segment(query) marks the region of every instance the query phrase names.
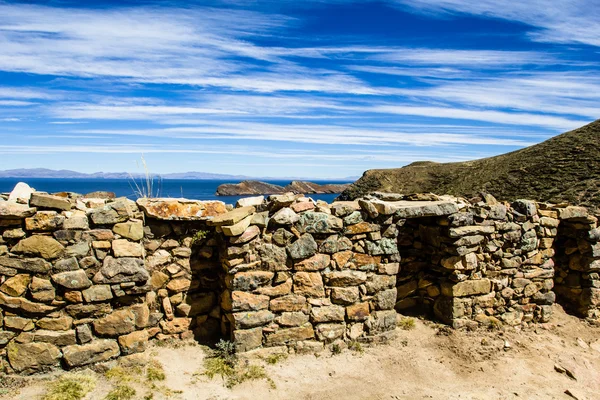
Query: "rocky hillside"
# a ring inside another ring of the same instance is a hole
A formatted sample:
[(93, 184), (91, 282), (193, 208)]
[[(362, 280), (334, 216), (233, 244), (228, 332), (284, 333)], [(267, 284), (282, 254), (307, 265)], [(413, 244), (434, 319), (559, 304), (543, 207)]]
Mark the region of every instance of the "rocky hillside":
[(326, 184), (322, 185), (311, 182), (301, 181), (293, 181), (287, 186), (283, 186), (257, 181), (246, 180), (236, 184), (223, 184), (218, 187), (216, 194), (220, 196), (258, 195), (269, 194), (281, 194), (291, 192), (298, 194), (333, 194), (340, 193), (349, 187), (349, 184)]
[(565, 202), (596, 207), (600, 207), (600, 119), (590, 124), (575, 130), (559, 135), (539, 144), (516, 151), (494, 157), (465, 162), (451, 163), (417, 162), (399, 169), (371, 170), (365, 172), (361, 178), (341, 194), (340, 199), (346, 200), (353, 199), (374, 191), (401, 193), (429, 192), (459, 196), (472, 196), (482, 192), (490, 193), (499, 199), (506, 200), (525, 198), (551, 202)]

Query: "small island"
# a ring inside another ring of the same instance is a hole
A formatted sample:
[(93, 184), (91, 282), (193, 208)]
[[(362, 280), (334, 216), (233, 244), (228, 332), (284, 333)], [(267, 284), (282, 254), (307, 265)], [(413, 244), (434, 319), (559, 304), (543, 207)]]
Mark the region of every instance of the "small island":
[(268, 194), (282, 194), (288, 192), (293, 192), (299, 194), (335, 194), (340, 193), (350, 186), (350, 183), (338, 184), (326, 184), (322, 185), (311, 182), (303, 181), (292, 181), (288, 186), (282, 186), (259, 181), (246, 180), (236, 184), (223, 184), (217, 187), (216, 195), (221, 196), (263, 195)]

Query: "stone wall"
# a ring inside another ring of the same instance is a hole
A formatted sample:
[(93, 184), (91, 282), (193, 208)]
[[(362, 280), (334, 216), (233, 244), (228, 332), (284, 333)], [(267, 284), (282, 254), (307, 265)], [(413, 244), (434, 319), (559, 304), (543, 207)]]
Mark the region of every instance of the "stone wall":
[(220, 268), (217, 242), (213, 230), (207, 229), (206, 220), (227, 211), (225, 205), (219, 202), (167, 201), (154, 202), (141, 200), (136, 203), (125, 198), (115, 199), (108, 193), (94, 193), (88, 198), (66, 193), (55, 196), (39, 193), (30, 193), (24, 188), (25, 192), (13, 191), (13, 198), (0, 202), (0, 323), (0, 343), (5, 369), (26, 373), (44, 370), (56, 366), (71, 368), (104, 361), (118, 356), (144, 351), (150, 337), (159, 339), (195, 337), (202, 341), (221, 335), (221, 317), (218, 302), (224, 277)]
[(298, 352), (314, 352), (333, 344), (386, 341), (394, 334), (397, 313), (424, 313), (455, 327), (498, 324), (516, 325), (549, 320), (557, 291), (558, 300), (584, 318), (600, 317), (600, 244), (596, 218), (580, 207), (559, 207), (522, 200), (507, 205), (488, 195), (469, 200), (433, 195), (376, 195), (353, 202), (326, 203), (291, 194), (241, 199), (235, 208), (222, 203), (174, 199), (141, 199), (136, 202), (107, 193), (47, 195), (19, 185), (8, 198), (0, 198), (0, 353), (5, 371), (29, 373), (56, 367), (73, 368), (145, 350), (148, 340), (193, 338), (208, 344), (222, 337), (233, 341), (240, 352), (267, 347), (291, 348)]

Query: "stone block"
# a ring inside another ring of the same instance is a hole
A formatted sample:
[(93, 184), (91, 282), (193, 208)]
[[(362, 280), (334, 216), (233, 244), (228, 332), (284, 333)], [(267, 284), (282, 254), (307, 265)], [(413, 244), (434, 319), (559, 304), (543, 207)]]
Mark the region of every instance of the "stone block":
[(317, 307), (312, 307), (310, 313), (310, 318), (313, 323), (334, 322), (340, 322), (344, 321), (345, 313), (344, 307), (336, 305), (329, 306)]
[(304, 259), (308, 258), (314, 255), (317, 251), (318, 246), (311, 234), (306, 233), (293, 243), (286, 247), (288, 253), (291, 258), (295, 260)]
[(269, 296), (263, 295), (258, 295), (240, 291), (233, 291), (231, 295), (232, 303), (232, 307), (231, 311), (235, 312), (244, 311), (256, 311), (268, 308), (270, 299)]
[(72, 345), (76, 344), (76, 335), (75, 330), (71, 329), (71, 330), (62, 331), (48, 330), (35, 330), (35, 341), (53, 344), (53, 345), (62, 347), (63, 346)]
[(29, 204), (34, 207), (64, 211), (68, 211), (71, 209), (72, 205), (69, 200), (64, 198), (47, 194), (40, 193), (34, 192), (31, 196)]
[(239, 353), (244, 352), (258, 348), (262, 345), (263, 337), (262, 327), (259, 327), (251, 329), (237, 329), (232, 332), (232, 339), (235, 345), (236, 351)]
[(18, 242), (16, 246), (13, 247), (11, 251), (14, 253), (30, 255), (47, 259), (55, 259), (62, 255), (65, 249), (59, 242), (49, 236), (33, 235)]
[(74, 290), (80, 290), (88, 288), (92, 286), (92, 282), (88, 278), (84, 270), (80, 270), (63, 272), (52, 275), (52, 281), (61, 286), (67, 289)]
[(17, 373), (30, 373), (43, 371), (59, 365), (61, 356), (60, 350), (55, 346), (49, 343), (17, 343), (13, 341), (7, 347), (7, 354), (10, 365)]
[(489, 293), (491, 290), (491, 283), (489, 279), (482, 279), (478, 280), (469, 280), (457, 283), (448, 282), (444, 282), (441, 287), (443, 296), (458, 297), (470, 296)]
[(274, 318), (274, 314), (267, 310), (259, 310), (261, 311), (247, 312), (242, 312), (234, 313), (233, 317), (236, 329), (245, 329), (252, 328), (265, 325), (271, 322)]
[(64, 359), (68, 367), (73, 368), (105, 361), (118, 356), (120, 353), (119, 346), (116, 340), (98, 339), (86, 344), (80, 345), (74, 345), (63, 348), (63, 353)]
[(313, 328), (311, 324), (308, 323), (299, 327), (294, 327), (290, 328), (280, 329), (266, 336), (266, 345), (270, 346), (274, 346), (297, 342), (314, 338), (314, 332)]
[(361, 303), (357, 303), (346, 307), (346, 313), (348, 320), (353, 321), (364, 321), (369, 317), (370, 313), (370, 308), (368, 302), (363, 302)]
[(0, 290), (10, 296), (18, 297), (24, 295), (31, 280), (30, 275), (26, 274), (18, 274), (8, 279), (0, 286)]
[(325, 293), (324, 288), (323, 281), (320, 273), (316, 272), (296, 272), (293, 277), (294, 283), (293, 290), (295, 294), (296, 294), (308, 297), (324, 297)]
[(149, 336), (146, 330), (139, 330), (126, 335), (120, 336), (118, 339), (120, 350), (122, 355), (127, 355), (136, 353), (140, 353), (145, 351), (147, 347)]
[(343, 337), (346, 330), (346, 323), (325, 323), (316, 325), (315, 330), (316, 335), (318, 339), (323, 342), (330, 343), (338, 339)]
[(100, 302), (109, 300), (113, 298), (113, 295), (111, 290), (110, 285), (95, 285), (91, 287), (82, 291), (82, 295), (86, 302)]
[(355, 271), (345, 270), (343, 271), (334, 271), (325, 275), (327, 284), (330, 286), (341, 287), (353, 286), (357, 286), (366, 282), (367, 278), (367, 273), (360, 271)]
[(25, 229), (29, 231), (53, 231), (57, 230), (61, 228), (66, 217), (60, 215), (55, 211), (39, 211), (33, 216), (25, 219)]
[(352, 287), (335, 287), (331, 288), (331, 299), (334, 304), (348, 305), (357, 302), (359, 299), (359, 288), (356, 286)]
[(303, 310), (307, 302), (305, 297), (295, 294), (292, 294), (280, 297), (270, 300), (270, 310), (274, 312), (297, 311)]
[(100, 336), (105, 336), (114, 337), (130, 333), (136, 329), (135, 322), (135, 316), (131, 309), (122, 309), (113, 312), (105, 317), (95, 320), (93, 323), (95, 333)]

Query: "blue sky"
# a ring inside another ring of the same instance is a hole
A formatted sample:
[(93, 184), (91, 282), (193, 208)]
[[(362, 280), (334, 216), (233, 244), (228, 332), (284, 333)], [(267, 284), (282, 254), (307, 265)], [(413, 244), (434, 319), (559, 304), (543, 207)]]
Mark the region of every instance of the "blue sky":
[(359, 175), (366, 169), (399, 167), (418, 160), (453, 162), (495, 155), (527, 146), (600, 118), (600, 5), (597, 0), (534, 0), (515, 2), (488, 0), (400, 0), (378, 1), (324, 0), (274, 0), (70, 2), (54, 1), (0, 2), (0, 169), (41, 167), (82, 171), (140, 171), (136, 165), (142, 153), (153, 172), (199, 171), (257, 176), (333, 178)]

